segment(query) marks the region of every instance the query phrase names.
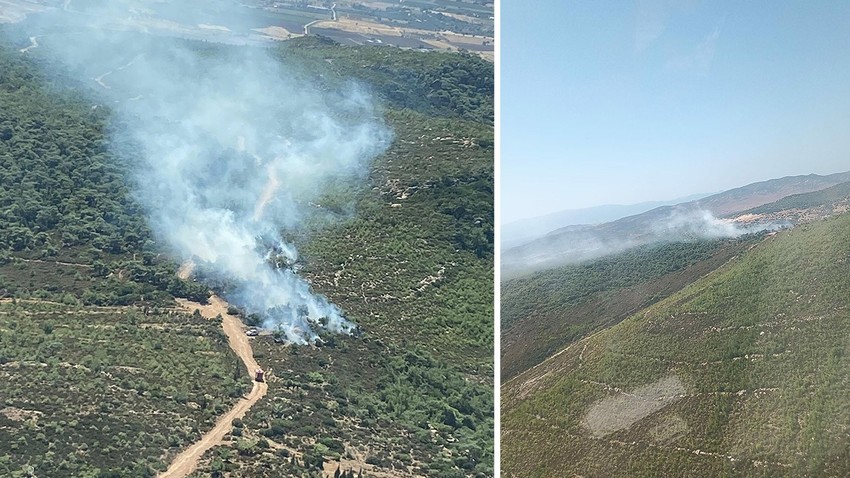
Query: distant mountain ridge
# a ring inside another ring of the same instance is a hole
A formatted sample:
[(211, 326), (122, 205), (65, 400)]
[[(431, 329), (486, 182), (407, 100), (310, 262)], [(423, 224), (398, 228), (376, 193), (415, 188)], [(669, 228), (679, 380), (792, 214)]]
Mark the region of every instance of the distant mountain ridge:
[(699, 199), (709, 196), (709, 192), (663, 201), (652, 201), (626, 205), (617, 205), (613, 204), (597, 206), (586, 208), (564, 210), (539, 216), (509, 222), (501, 226), (501, 249), (504, 250), (521, 245), (564, 227), (593, 225), (616, 220), (625, 217), (642, 213), (661, 206), (668, 206)]
[(625, 250), (635, 246), (662, 241), (723, 237), (731, 237), (747, 230), (734, 223), (730, 216), (797, 194), (819, 191), (850, 181), (850, 171), (826, 175), (811, 175), (791, 176), (754, 183), (699, 199), (670, 206), (664, 206), (606, 223), (584, 227), (570, 226), (553, 231), (545, 236), (519, 246), (504, 250), (501, 257), (502, 278), (507, 279), (565, 264), (578, 262)]

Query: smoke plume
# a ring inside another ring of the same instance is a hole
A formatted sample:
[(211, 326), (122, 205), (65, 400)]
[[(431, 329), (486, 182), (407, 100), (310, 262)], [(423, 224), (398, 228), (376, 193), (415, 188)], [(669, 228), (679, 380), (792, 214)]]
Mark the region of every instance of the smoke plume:
[[(289, 65), (285, 65), (267, 48), (210, 48), (202, 44), (142, 34), (152, 22), (139, 20), (127, 2), (106, 2), (108, 10), (87, 9), (85, 16), (53, 15), (51, 21), (68, 18), (68, 25), (51, 25), (52, 31), (73, 30), (68, 42), (53, 41), (48, 54), (59, 56), (67, 68), (77, 72), (98, 91), (98, 98), (108, 98), (117, 117), (114, 141), (129, 139), (140, 148), (140, 161), (135, 168), (135, 192), (149, 214), (151, 226), (181, 260), (191, 260), (233, 286), (225, 298), (233, 304), (262, 317), (264, 327), (283, 331), (291, 342), (303, 343), (315, 339), (315, 328), (321, 326), (335, 332), (350, 332), (354, 327), (334, 304), (312, 291), (310, 285), (290, 267), (277, 268), (271, 264), (271, 255), (291, 264), (298, 258), (296, 248), (282, 239), (282, 233), (299, 231), (316, 211), (315, 201), (329, 188), (341, 182), (364, 177), (370, 161), (387, 147), (390, 134), (380, 119), (367, 92), (353, 83), (338, 91), (320, 91)], [(205, 2), (178, 2), (186, 18)]]
[(717, 218), (708, 210), (689, 207), (662, 207), (649, 212), (598, 225), (582, 225), (565, 227), (521, 246), (515, 247), (503, 252), (501, 258), (502, 280), (562, 265), (582, 262), (622, 252), (635, 247), (652, 244), (670, 242), (684, 242), (730, 238), (765, 231), (773, 231), (791, 226), (789, 222), (777, 221), (744, 223), (730, 219)]
[(711, 211), (700, 209), (681, 210), (673, 208), (666, 220), (656, 222), (652, 226), (652, 232), (650, 236), (665, 241), (687, 241), (707, 239), (733, 238), (746, 234), (777, 230), (788, 226), (788, 224), (775, 222), (745, 225), (729, 219), (717, 219)]

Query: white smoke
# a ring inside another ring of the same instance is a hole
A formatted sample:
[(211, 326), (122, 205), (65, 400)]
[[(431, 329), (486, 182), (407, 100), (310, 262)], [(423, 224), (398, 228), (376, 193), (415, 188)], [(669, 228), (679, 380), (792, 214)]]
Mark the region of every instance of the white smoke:
[[(91, 85), (116, 103), (113, 109), (122, 124), (115, 132), (116, 140), (130, 136), (139, 147), (141, 160), (136, 169), (136, 194), (149, 213), (151, 226), (182, 260), (192, 260), (234, 286), (225, 296), (233, 304), (262, 317), (264, 327), (282, 330), (290, 341), (301, 343), (315, 339), (314, 327), (323, 326), (334, 332), (350, 332), (354, 327), (334, 304), (312, 291), (308, 283), (289, 268), (277, 269), (269, 263), (270, 254), (281, 255), (291, 263), (297, 259), (296, 247), (283, 241), (281, 233), (299, 231), (316, 208), (311, 205), (332, 185), (364, 176), (371, 160), (387, 147), (390, 135), (373, 106), (372, 98), (359, 86), (350, 83), (341, 91), (320, 91), (264, 48), (223, 48), (223, 53), (198, 44), (131, 33), (108, 32), (95, 25), (109, 25), (118, 1), (101, 14), (88, 10), (90, 20), (83, 31), (76, 20), (74, 41), (66, 45), (54, 44), (50, 53), (59, 56), (71, 69), (98, 80)], [(187, 15), (204, 2), (180, 2)]]
[(682, 210), (674, 208), (666, 220), (653, 223), (650, 237), (662, 241), (690, 241), (694, 240), (732, 238), (768, 230), (777, 230), (788, 226), (783, 223), (760, 223), (744, 225), (731, 219), (716, 218), (710, 210), (692, 209)]
[[(786, 221), (743, 222), (724, 218), (717, 218), (708, 210), (685, 207), (670, 207), (668, 213), (655, 215), (652, 219), (635, 220), (627, 225), (622, 222), (628, 218), (596, 226), (577, 226), (569, 230), (562, 229), (527, 244), (503, 251), (501, 258), (501, 271), (503, 280), (509, 279), (533, 272), (568, 264), (591, 260), (625, 251), (635, 247), (668, 242), (683, 242), (735, 238), (743, 235), (782, 229), (792, 226)], [(640, 219), (646, 216), (633, 216)]]

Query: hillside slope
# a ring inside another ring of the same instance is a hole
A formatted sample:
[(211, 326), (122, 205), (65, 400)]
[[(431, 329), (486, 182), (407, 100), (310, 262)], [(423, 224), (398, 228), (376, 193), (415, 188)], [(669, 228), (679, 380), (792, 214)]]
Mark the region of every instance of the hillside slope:
[(615, 326), (580, 341), (502, 385), (502, 459), (504, 472), (510, 476), (846, 476), (850, 471), (850, 403), (850, 354), (850, 220), (850, 213), (774, 234), (737, 258), (666, 299), (639, 312)]
[[(501, 372), (504, 380), (538, 363), (570, 343), (604, 327), (613, 325), (638, 310), (662, 299), (719, 266), (767, 233), (746, 234), (736, 239), (721, 239), (684, 242), (663, 242), (659, 244), (642, 246), (613, 255), (577, 264), (571, 264), (502, 282), (502, 323)], [(772, 224), (803, 224), (850, 211), (850, 181), (823, 190), (793, 195), (737, 214), (733, 219), (738, 223), (754, 229)]]
[(637, 311), (674, 293), (706, 274), (712, 271), (759, 240), (759, 236), (752, 235), (738, 239), (673, 243), (641, 247), (615, 255), (584, 263), (565, 266), (501, 283), (501, 377), (505, 380), (541, 362), (554, 353), (571, 343), (599, 330), (614, 325)]
[(825, 189), (850, 180), (850, 171), (823, 176), (817, 175), (793, 176), (755, 183), (700, 199), (671, 206), (664, 206), (643, 213), (606, 223), (579, 229), (573, 227), (554, 231), (529, 243), (506, 250), (502, 256), (502, 278), (511, 278), (569, 263), (574, 263), (594, 258), (640, 245), (666, 240), (680, 240), (696, 236), (708, 238), (722, 236), (725, 224), (713, 218), (730, 216), (780, 199), (787, 196)]

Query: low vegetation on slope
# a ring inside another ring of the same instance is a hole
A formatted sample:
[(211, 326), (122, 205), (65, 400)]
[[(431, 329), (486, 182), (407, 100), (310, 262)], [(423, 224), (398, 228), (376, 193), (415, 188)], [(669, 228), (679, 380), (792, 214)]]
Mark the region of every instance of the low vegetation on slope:
[(22, 300), (0, 302), (0, 472), (0, 476), (103, 476), (148, 477), (183, 447), (201, 436), (201, 430), (210, 427), (250, 385), (250, 379), (227, 345), (219, 323), (184, 313), (118, 308), (77, 307), (60, 304)]
[(660, 244), (640, 247), (604, 258), (537, 273), (529, 277), (505, 281), (501, 285), (502, 355), (500, 375), (506, 380), (537, 364), (564, 347), (602, 328), (614, 325), (636, 311), (666, 297), (721, 265), (760, 239), (755, 234), (736, 239)]
[(714, 272), (613, 327), (577, 343), (533, 369), (520, 374), (503, 386), (502, 453), (503, 471), (514, 476), (564, 475), (605, 476), (844, 476), (850, 473), (848, 426), (850, 419), (847, 345), (850, 338), (850, 213), (775, 234)]

